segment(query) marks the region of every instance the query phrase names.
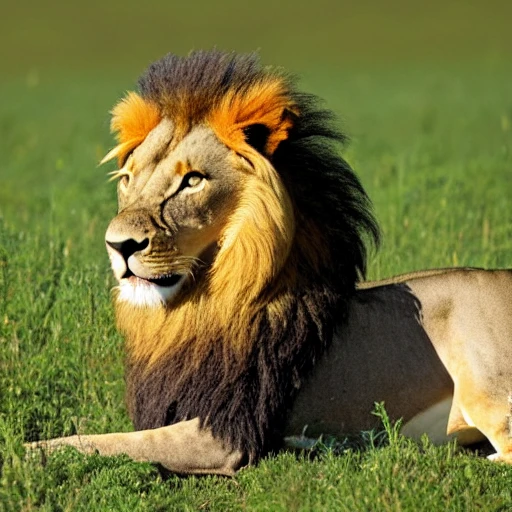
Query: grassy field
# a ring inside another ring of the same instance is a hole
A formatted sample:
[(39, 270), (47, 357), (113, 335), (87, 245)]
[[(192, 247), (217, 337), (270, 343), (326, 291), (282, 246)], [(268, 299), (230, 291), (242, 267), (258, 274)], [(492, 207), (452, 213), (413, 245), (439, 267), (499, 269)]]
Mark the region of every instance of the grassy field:
[[(234, 479), (161, 477), (154, 466), (134, 463), (125, 458), (84, 457), (69, 449), (46, 458), (40, 454), (25, 458), (22, 442), (75, 433), (96, 433), (131, 429), (123, 401), (123, 341), (114, 329), (109, 290), (113, 283), (103, 243), (104, 231), (116, 208), (114, 185), (107, 183), (108, 166), (98, 169), (97, 162), (113, 143), (108, 133), (108, 110), (147, 63), (167, 51), (160, 33), (151, 47), (144, 36), (140, 45), (126, 43), (134, 58), (129, 60), (118, 39), (136, 14), (123, 11), (113, 28), (113, 48), (86, 36), (89, 24), (76, 24), (77, 41), (73, 47), (69, 19), (60, 25), (49, 9), (26, 19), (25, 33), (3, 19), (3, 35), (33, 34), (9, 48), (11, 58), (0, 83), (0, 151), (3, 156), (0, 177), (0, 511), (249, 510), (274, 511), (305, 510), (512, 510), (512, 468), (493, 463), (451, 445), (438, 448), (400, 438), (390, 426), (387, 433), (363, 433), (359, 448), (323, 446), (312, 455), (280, 454), (238, 474)], [(323, 96), (340, 117), (353, 141), (345, 152), (373, 200), (383, 232), (383, 246), (370, 260), (369, 277), (376, 278), (421, 268), (446, 266), (511, 267), (512, 263), (512, 70), (502, 29), (509, 16), (496, 7), (493, 12), (494, 30), (485, 46), (483, 12), (491, 7), (473, 3), (463, 17), (452, 4), (437, 27), (436, 44), (428, 47), (428, 29), (437, 12), (412, 14), (417, 23), (398, 33), (407, 12), (382, 28), (377, 15), (367, 18), (361, 7), (321, 14), (326, 27), (316, 20), (313, 29), (348, 39), (366, 31), (384, 39), (383, 45), (366, 40), (342, 51), (347, 59), (337, 58), (334, 50), (315, 61), (311, 54), (292, 51), (273, 24), (260, 43), (253, 25), (245, 39), (240, 28), (220, 32), (222, 44), (245, 50), (261, 46), (265, 61), (286, 64), (303, 74), (302, 87)], [(213, 33), (197, 35), (213, 14), (206, 10), (191, 29), (178, 28), (182, 47), (212, 46), (216, 41)], [(299, 6), (293, 22), (305, 29), (309, 10)], [(108, 27), (104, 11), (96, 17), (103, 34)], [(347, 19), (347, 33), (335, 32), (341, 19)], [(120, 54), (118, 67), (109, 65), (115, 50)], [(83, 20), (96, 20), (92, 6)], [(72, 52), (78, 57), (67, 67)], [(315, 45), (327, 43), (325, 34)], [(254, 23), (261, 24), (259, 12)]]

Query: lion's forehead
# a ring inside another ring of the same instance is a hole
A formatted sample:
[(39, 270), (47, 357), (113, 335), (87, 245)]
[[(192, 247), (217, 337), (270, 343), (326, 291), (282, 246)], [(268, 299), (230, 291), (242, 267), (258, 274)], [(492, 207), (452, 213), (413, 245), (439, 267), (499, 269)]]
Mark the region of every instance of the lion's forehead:
[(226, 167), (222, 165), (231, 151), (223, 144), (222, 144), (211, 128), (203, 124), (194, 127), (183, 137), (177, 139), (173, 120), (164, 117), (161, 122), (151, 131), (143, 142), (134, 151), (130, 169), (135, 175), (144, 172), (161, 173), (171, 177), (176, 175), (182, 176), (191, 170), (199, 171)]
[(163, 118), (156, 127), (152, 129), (143, 141), (133, 152), (134, 157), (131, 162), (132, 168), (132, 172), (137, 173), (159, 160), (165, 155), (170, 144), (173, 138), (175, 123), (169, 118)]
[(234, 192), (240, 186), (241, 174), (235, 170), (240, 159), (225, 145), (220, 141), (212, 128), (204, 124), (194, 126), (181, 140), (176, 140), (173, 121), (165, 117), (148, 135), (144, 141), (136, 148), (126, 164), (128, 170), (134, 178), (129, 188), (119, 197), (121, 209), (129, 205), (152, 209), (156, 208), (178, 191), (186, 174), (192, 171), (196, 171), (205, 175), (208, 179), (208, 194), (199, 202), (192, 198), (196, 205), (208, 206), (206, 202), (219, 200), (219, 194), (223, 195), (230, 190)]

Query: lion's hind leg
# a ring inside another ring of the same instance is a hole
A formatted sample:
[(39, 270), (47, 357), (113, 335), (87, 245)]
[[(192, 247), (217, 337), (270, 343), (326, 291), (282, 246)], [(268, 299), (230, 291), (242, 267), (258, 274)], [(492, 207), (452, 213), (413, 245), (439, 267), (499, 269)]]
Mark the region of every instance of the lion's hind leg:
[(472, 380), (467, 379), (457, 385), (456, 384), (452, 408), (448, 425), (448, 434), (455, 433), (463, 440), (466, 432), (470, 432), (475, 428), (484, 435), (497, 452), (489, 456), (489, 460), (502, 461), (512, 464), (512, 395), (510, 394), (482, 389)]

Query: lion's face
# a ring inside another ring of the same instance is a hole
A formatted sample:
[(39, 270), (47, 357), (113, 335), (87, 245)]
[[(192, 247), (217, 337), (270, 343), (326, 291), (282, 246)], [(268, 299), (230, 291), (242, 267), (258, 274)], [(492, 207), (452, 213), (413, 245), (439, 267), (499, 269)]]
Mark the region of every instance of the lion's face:
[(222, 143), (207, 125), (196, 126), (184, 137), (176, 141), (173, 121), (164, 117), (137, 148), (129, 155), (121, 169), (115, 173), (119, 178), (118, 189), (118, 214), (111, 222), (106, 233), (106, 244), (115, 276), (120, 286), (119, 300), (146, 306), (155, 306), (169, 301), (188, 285), (193, 286), (198, 273), (212, 262), (221, 241), (222, 233), (230, 214), (234, 209), (245, 179), (248, 163)]
[[(139, 82), (140, 94), (130, 91), (112, 110), (111, 128), (119, 143), (104, 157), (103, 162), (117, 157), (121, 169), (114, 173), (118, 178), (119, 213), (107, 229), (106, 240), (114, 273), (120, 284), (116, 311), (119, 325), (127, 324), (135, 317), (157, 317), (169, 322), (178, 338), (197, 337), (197, 324), (204, 323), (221, 338), (241, 340), (248, 321), (261, 313), (263, 301), (273, 303), (265, 312), (273, 323), (296, 290), (326, 286), (351, 292), (360, 271), (364, 271), (365, 250), (361, 234), (366, 231), (371, 235), (377, 234), (364, 192), (348, 166), (329, 145), (342, 138), (330, 125), (329, 113), (316, 109), (314, 98), (294, 91), (292, 80), (280, 72), (259, 68), (253, 55), (239, 57), (215, 51), (194, 53), (184, 59), (170, 55), (149, 68)], [(134, 315), (133, 306), (158, 306), (173, 301), (172, 308), (154, 308), (153, 315)]]

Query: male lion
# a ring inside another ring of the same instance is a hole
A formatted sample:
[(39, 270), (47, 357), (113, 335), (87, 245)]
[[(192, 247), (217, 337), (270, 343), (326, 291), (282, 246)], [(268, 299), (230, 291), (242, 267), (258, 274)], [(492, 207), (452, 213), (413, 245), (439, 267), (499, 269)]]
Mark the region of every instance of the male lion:
[(285, 435), (300, 434), (306, 425), (308, 435), (345, 435), (374, 427), (373, 403), (383, 400), (391, 417), (405, 419), (404, 433), (414, 436), (426, 432), (436, 442), (456, 433), (463, 443), (485, 436), (496, 449), (495, 459), (510, 460), (512, 448), (509, 418), (512, 378), (512, 272), (454, 269), (420, 272), (385, 281), (355, 285), (365, 272), (365, 241), (378, 242), (378, 232), (366, 194), (346, 162), (338, 156), (336, 144), (344, 139), (333, 127), (331, 113), (318, 109), (316, 97), (298, 92), (289, 76), (278, 70), (260, 67), (255, 56), (210, 51), (193, 53), (184, 58), (169, 55), (151, 65), (139, 82), (140, 93), (130, 93), (113, 109), (112, 128), (120, 142), (103, 160), (117, 158), (119, 212), (108, 227), (105, 240), (118, 286), (115, 301), (118, 326), (127, 340), (127, 402), (136, 432), (75, 436), (38, 443), (53, 449), (64, 444), (106, 455), (125, 453), (135, 459), (154, 461), (175, 472), (231, 474), (279, 446)]

